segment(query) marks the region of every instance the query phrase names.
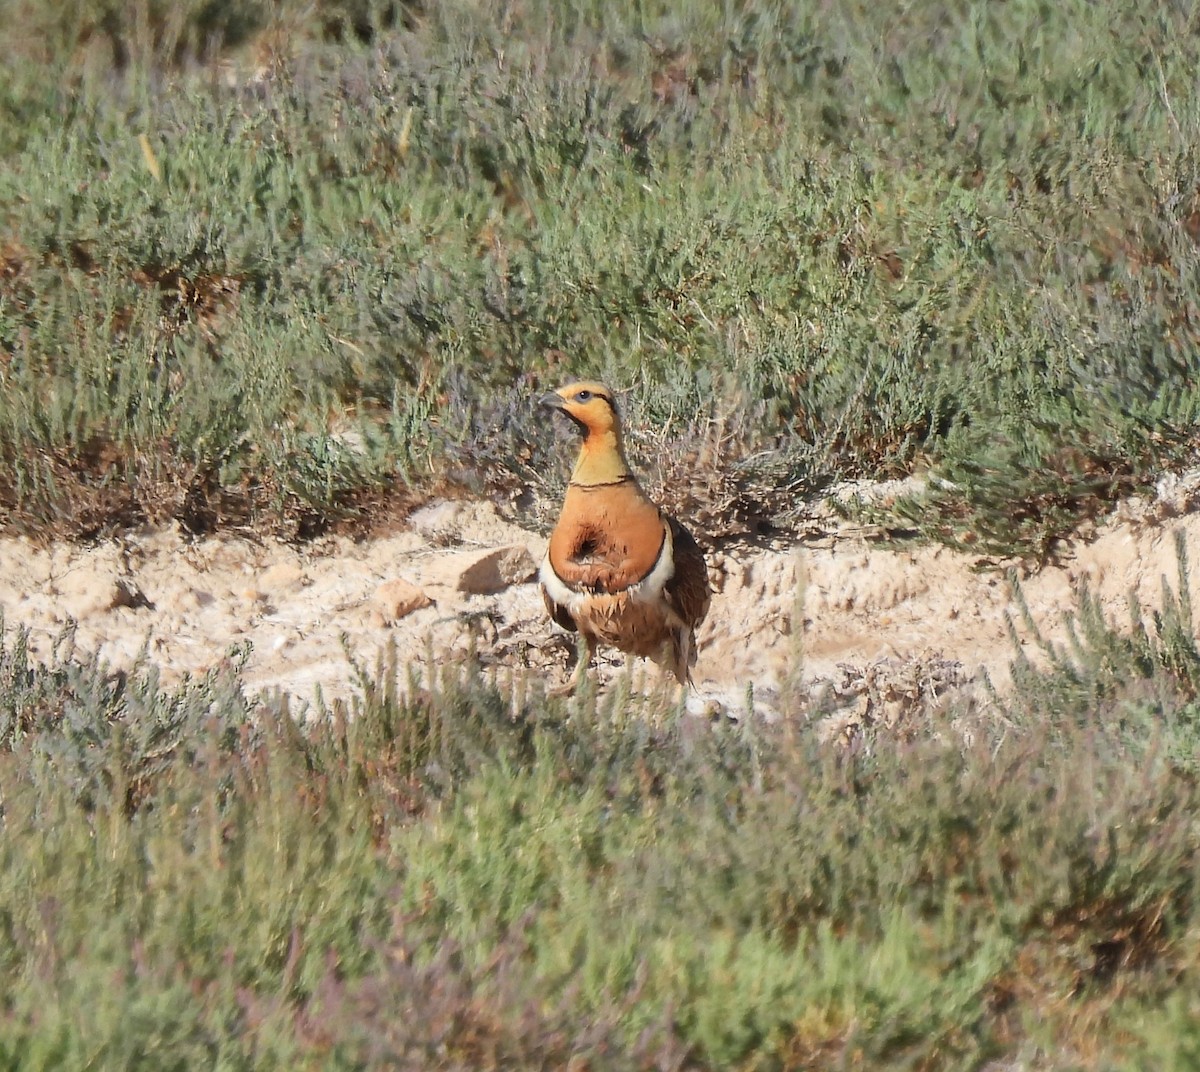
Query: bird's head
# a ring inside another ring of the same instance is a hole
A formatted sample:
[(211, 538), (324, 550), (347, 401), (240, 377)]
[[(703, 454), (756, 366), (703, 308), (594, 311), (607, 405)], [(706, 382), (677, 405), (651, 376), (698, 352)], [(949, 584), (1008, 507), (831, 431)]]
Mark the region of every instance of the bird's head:
[(616, 432), (619, 427), (619, 420), (611, 391), (602, 383), (591, 381), (570, 383), (542, 396), (540, 404), (549, 408), (561, 411), (577, 425), (587, 439), (593, 435), (602, 437), (609, 432)]
[(606, 386), (593, 380), (569, 384), (542, 396), (539, 404), (563, 412), (583, 433), (583, 443), (572, 477), (572, 483), (585, 486), (605, 485), (628, 479), (631, 474), (624, 456), (619, 419), (612, 393)]

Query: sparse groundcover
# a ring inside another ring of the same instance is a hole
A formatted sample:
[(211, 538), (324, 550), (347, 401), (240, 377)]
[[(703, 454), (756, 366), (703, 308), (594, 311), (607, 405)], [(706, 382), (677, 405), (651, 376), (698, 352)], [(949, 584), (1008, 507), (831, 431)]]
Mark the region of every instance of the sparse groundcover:
[(960, 702), (911, 709), (902, 724), (864, 726), (851, 741), (823, 736), (798, 692), (780, 723), (712, 724), (620, 689), (564, 704), (527, 681), (502, 690), (466, 663), (420, 673), (386, 663), (361, 669), (353, 703), (305, 713), (281, 697), (246, 698), (237, 651), (215, 672), (164, 691), (149, 663), (116, 677), (63, 639), (50, 665), (31, 663), (19, 630), (0, 637), (0, 930), (0, 1055), (7, 1066), (116, 1068), (670, 1069), (902, 1067), (1187, 1068), (1199, 1042), (1188, 982), (1200, 954), (1194, 884), (1200, 857), (1196, 779), (1198, 654), (1188, 606), (1179, 600), (1131, 634), (1099, 619), (1085, 595), (1072, 651), (1052, 651), (1046, 670), (1022, 663), (1013, 699), (982, 709)]
[[(784, 527), (804, 498), (833, 479), (929, 473), (928, 493), (898, 502), (884, 522), (997, 557), (1052, 555), (1059, 539), (1196, 448), (1200, 36), (1189, 8), (1106, 0), (793, 5), (779, 2), (194, 0), (184, 4), (0, 1), (0, 508), (7, 528), (79, 537), (166, 519), (199, 533), (232, 524), (304, 537), (337, 523), (366, 524), (447, 485), (506, 496), (521, 509), (554, 481), (556, 447), (529, 402), (546, 385), (585, 371), (622, 388), (633, 451), (710, 540)], [(26, 633), (0, 626), (0, 1067), (175, 1069), (1193, 1069), (1198, 1053), (1200, 660), (1182, 550), (1180, 583), (1158, 613), (1113, 624), (1082, 591), (1065, 648), (1033, 633), (1034, 658), (1015, 657), (1012, 693), (983, 702), (951, 694), (832, 735), (797, 682), (774, 723), (712, 724), (620, 687), (565, 703), (518, 675), (503, 687), (471, 661), (359, 668), (356, 699), (329, 707), (248, 693), (240, 648), (209, 673), (165, 688), (149, 656), (118, 674), (64, 637), (48, 662), (30, 659)]]
[(1065, 533), (1193, 451), (1196, 399), (1197, 41), (1185, 11), (1127, 4), (949, 3), (902, 11), (854, 0), (814, 7), (768, 3), (550, 4), (349, 2), (92, 5), (2, 0), (0, 17), (8, 71), (0, 100), (0, 502), (9, 526), (84, 535), (170, 517), (197, 531), (246, 522), (305, 536), (339, 521), (363, 522), (447, 485), (514, 495), (538, 486), (550, 454), (529, 397), (567, 374), (600, 374), (624, 390), (632, 425), (668, 429), (644, 449), (688, 503), (700, 502), (710, 538), (787, 526), (788, 510), (834, 478), (929, 471), (949, 482), (902, 506), (893, 524), (994, 555), (1046, 556)]

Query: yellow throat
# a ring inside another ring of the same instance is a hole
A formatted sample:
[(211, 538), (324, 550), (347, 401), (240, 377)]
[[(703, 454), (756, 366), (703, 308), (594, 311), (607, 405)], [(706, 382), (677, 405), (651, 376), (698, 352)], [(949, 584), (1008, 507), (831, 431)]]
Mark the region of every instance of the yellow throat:
[(589, 431), (583, 441), (570, 480), (572, 485), (588, 487), (617, 483), (631, 476), (631, 472), (625, 458), (619, 427), (613, 427), (602, 431)]

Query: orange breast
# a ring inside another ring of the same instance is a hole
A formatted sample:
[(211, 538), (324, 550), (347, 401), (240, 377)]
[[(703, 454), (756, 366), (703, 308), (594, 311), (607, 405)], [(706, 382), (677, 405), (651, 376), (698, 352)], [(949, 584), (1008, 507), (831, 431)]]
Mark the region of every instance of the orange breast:
[(568, 585), (606, 592), (619, 592), (639, 582), (653, 569), (663, 545), (665, 530), (663, 517), (634, 481), (630, 480), (618, 484), (588, 487), (571, 485), (568, 489), (559, 521), (551, 537), (549, 549), (550, 563), (557, 575)]

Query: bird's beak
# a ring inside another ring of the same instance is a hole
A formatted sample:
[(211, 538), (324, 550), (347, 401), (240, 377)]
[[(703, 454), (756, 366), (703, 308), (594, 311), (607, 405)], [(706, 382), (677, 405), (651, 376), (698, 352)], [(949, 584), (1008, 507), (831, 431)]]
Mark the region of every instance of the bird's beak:
[(555, 392), (550, 392), (541, 396), (538, 401), (538, 405), (548, 408), (561, 410), (565, 408), (565, 404), (560, 395)]

